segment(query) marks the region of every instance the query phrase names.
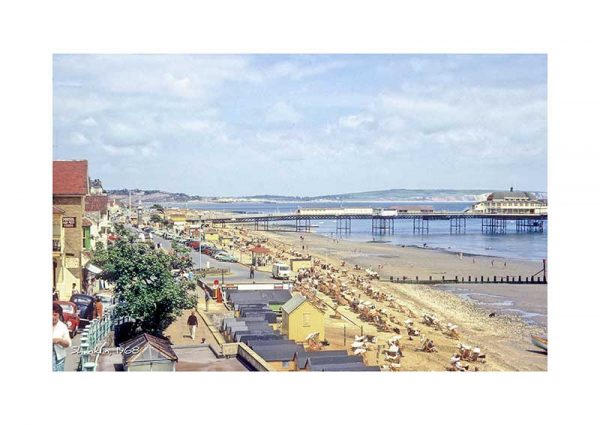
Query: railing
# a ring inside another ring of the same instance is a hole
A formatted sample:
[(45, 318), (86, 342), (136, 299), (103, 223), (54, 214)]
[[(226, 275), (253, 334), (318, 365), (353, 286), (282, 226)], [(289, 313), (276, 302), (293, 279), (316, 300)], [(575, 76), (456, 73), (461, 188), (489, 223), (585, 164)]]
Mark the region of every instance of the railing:
[(106, 343), (105, 339), (108, 334), (113, 328), (114, 314), (114, 310), (110, 310), (105, 313), (101, 319), (94, 319), (87, 325), (81, 335), (80, 356), (78, 371), (96, 371), (99, 356), (102, 352)]

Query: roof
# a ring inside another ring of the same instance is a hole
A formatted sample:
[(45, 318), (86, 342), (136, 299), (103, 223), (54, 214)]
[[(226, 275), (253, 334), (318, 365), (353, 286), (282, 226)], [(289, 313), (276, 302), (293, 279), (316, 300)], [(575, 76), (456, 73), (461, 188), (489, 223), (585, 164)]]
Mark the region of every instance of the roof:
[(295, 356), (297, 352), (301, 350), (304, 351), (304, 347), (302, 345), (283, 340), (277, 340), (278, 344), (269, 344), (271, 345), (261, 344), (259, 345), (255, 344), (251, 349), (266, 361), (291, 361)]
[(53, 206), (53, 214), (64, 214), (64, 210), (61, 209), (57, 207)]
[(297, 295), (289, 299), (285, 304), (281, 305), (283, 306), (280, 308), (288, 314), (292, 313), (293, 311), (306, 301), (306, 297), (305, 297), (301, 295)]
[(102, 212), (107, 210), (108, 204), (108, 196), (104, 195), (93, 195), (89, 196), (86, 196), (85, 201), (85, 212), (95, 212), (99, 211)]
[(123, 363), (128, 364), (134, 362), (140, 362), (156, 360), (168, 360), (177, 361), (178, 357), (171, 347), (168, 341), (146, 333), (142, 334), (119, 345), (123, 350)]
[(85, 227), (91, 227), (93, 224), (91, 220), (86, 217), (84, 217), (82, 221), (82, 226)]
[(289, 290), (229, 290), (227, 293), (227, 298), (229, 302), (239, 305), (243, 304), (268, 303), (283, 304), (289, 300), (292, 296)]
[(529, 192), (517, 191), (500, 191), (498, 192), (494, 192), (489, 195), (487, 199), (488, 201), (495, 200), (501, 200), (509, 198), (525, 198), (529, 200), (538, 200), (533, 194)]
[(259, 245), (260, 246), (256, 246), (249, 250), (252, 251), (250, 252), (261, 254), (266, 254), (270, 253), (270, 250), (266, 248)]
[(426, 210), (431, 211), (434, 209), (433, 206), (427, 205), (396, 205), (398, 206), (394, 206), (387, 208), (389, 209), (393, 209), (403, 211), (421, 211)]
[(336, 372), (359, 372), (378, 371), (382, 370), (377, 366), (366, 366), (363, 364), (353, 363), (348, 364), (340, 364), (320, 365), (310, 371)]
[(305, 368), (308, 358), (331, 357), (347, 356), (348, 355), (346, 350), (327, 350), (325, 351), (321, 351), (298, 353), (296, 361), (299, 368)]
[(78, 161), (53, 161), (53, 195), (87, 195), (88, 191), (88, 165), (87, 160), (80, 160)]
[(321, 365), (342, 364), (355, 363), (364, 364), (361, 356), (357, 355), (349, 355), (345, 354), (345, 355), (336, 356), (332, 357), (308, 357), (308, 364), (313, 370), (314, 366)]

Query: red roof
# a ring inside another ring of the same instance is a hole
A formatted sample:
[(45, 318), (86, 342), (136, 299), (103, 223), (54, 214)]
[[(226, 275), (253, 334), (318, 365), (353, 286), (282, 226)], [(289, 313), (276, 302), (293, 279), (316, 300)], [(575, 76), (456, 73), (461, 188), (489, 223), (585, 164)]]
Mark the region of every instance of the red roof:
[(88, 165), (87, 160), (79, 160), (77, 161), (53, 161), (53, 195), (87, 195), (88, 191)]
[(64, 211), (61, 209), (57, 207), (53, 206), (53, 214), (64, 214)]
[(267, 248), (261, 246), (257, 246), (249, 250), (252, 251), (250, 252), (257, 253), (266, 254), (270, 252)]
[(91, 227), (93, 223), (86, 217), (84, 217), (82, 221), (82, 227)]
[(108, 196), (102, 195), (88, 195), (85, 199), (85, 211), (88, 212), (98, 212), (98, 211), (102, 212), (107, 210), (108, 202)]

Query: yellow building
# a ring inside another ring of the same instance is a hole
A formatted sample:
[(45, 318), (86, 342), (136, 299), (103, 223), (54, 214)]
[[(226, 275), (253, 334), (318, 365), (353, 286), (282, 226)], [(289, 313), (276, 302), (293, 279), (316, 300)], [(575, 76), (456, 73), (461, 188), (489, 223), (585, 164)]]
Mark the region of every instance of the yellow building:
[(302, 269), (310, 269), (312, 263), (311, 259), (296, 258), (292, 258), (291, 260), (290, 258), (290, 267), (292, 271), (296, 272)]
[(53, 286), (53, 290), (61, 290), (65, 290), (63, 286), (64, 279), (65, 259), (65, 254), (64, 247), (65, 245), (64, 230), (62, 226), (62, 219), (64, 215), (64, 210), (53, 206)]
[(218, 232), (214, 229), (209, 228), (204, 230), (204, 238), (203, 236), (204, 241), (208, 241), (217, 242), (219, 241), (219, 236)]
[(324, 313), (319, 310), (310, 303), (304, 296), (296, 295), (289, 300), (281, 307), (282, 317), (282, 327), (281, 332), (291, 340), (299, 342), (304, 342), (307, 337), (312, 333), (319, 332), (319, 340), (323, 341), (325, 338)]
[[(60, 236), (60, 256), (63, 260), (64, 267), (60, 267), (53, 245), (54, 275), (53, 283), (56, 283), (56, 288), (59, 292), (61, 300), (68, 300), (71, 295), (73, 287), (78, 290), (82, 290), (82, 284), (84, 280), (84, 273), (82, 267), (82, 257), (85, 247), (83, 223), (85, 208), (85, 198), (89, 193), (88, 166), (86, 159), (78, 161), (53, 161), (53, 206), (61, 211), (60, 229), (53, 226), (53, 244), (56, 236)], [(58, 217), (53, 211), (53, 225)]]

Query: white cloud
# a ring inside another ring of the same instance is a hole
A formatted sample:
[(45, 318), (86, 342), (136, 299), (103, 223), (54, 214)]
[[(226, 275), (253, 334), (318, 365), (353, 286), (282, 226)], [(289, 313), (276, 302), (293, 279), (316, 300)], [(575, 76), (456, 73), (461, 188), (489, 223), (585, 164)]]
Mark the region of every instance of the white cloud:
[(266, 121), (272, 123), (297, 123), (301, 120), (302, 116), (293, 106), (288, 103), (280, 101), (274, 105), (270, 108), (266, 115)]
[(87, 127), (95, 127), (99, 125), (93, 117), (88, 117), (80, 121), (80, 124)]
[(90, 144), (91, 142), (85, 135), (79, 132), (75, 132), (77, 133), (73, 133), (69, 139), (69, 143), (74, 146), (84, 146)]
[(357, 129), (361, 127), (365, 126), (374, 122), (374, 118), (369, 115), (359, 114), (361, 115), (351, 115), (342, 117), (339, 119), (339, 123), (340, 127), (352, 129)]

